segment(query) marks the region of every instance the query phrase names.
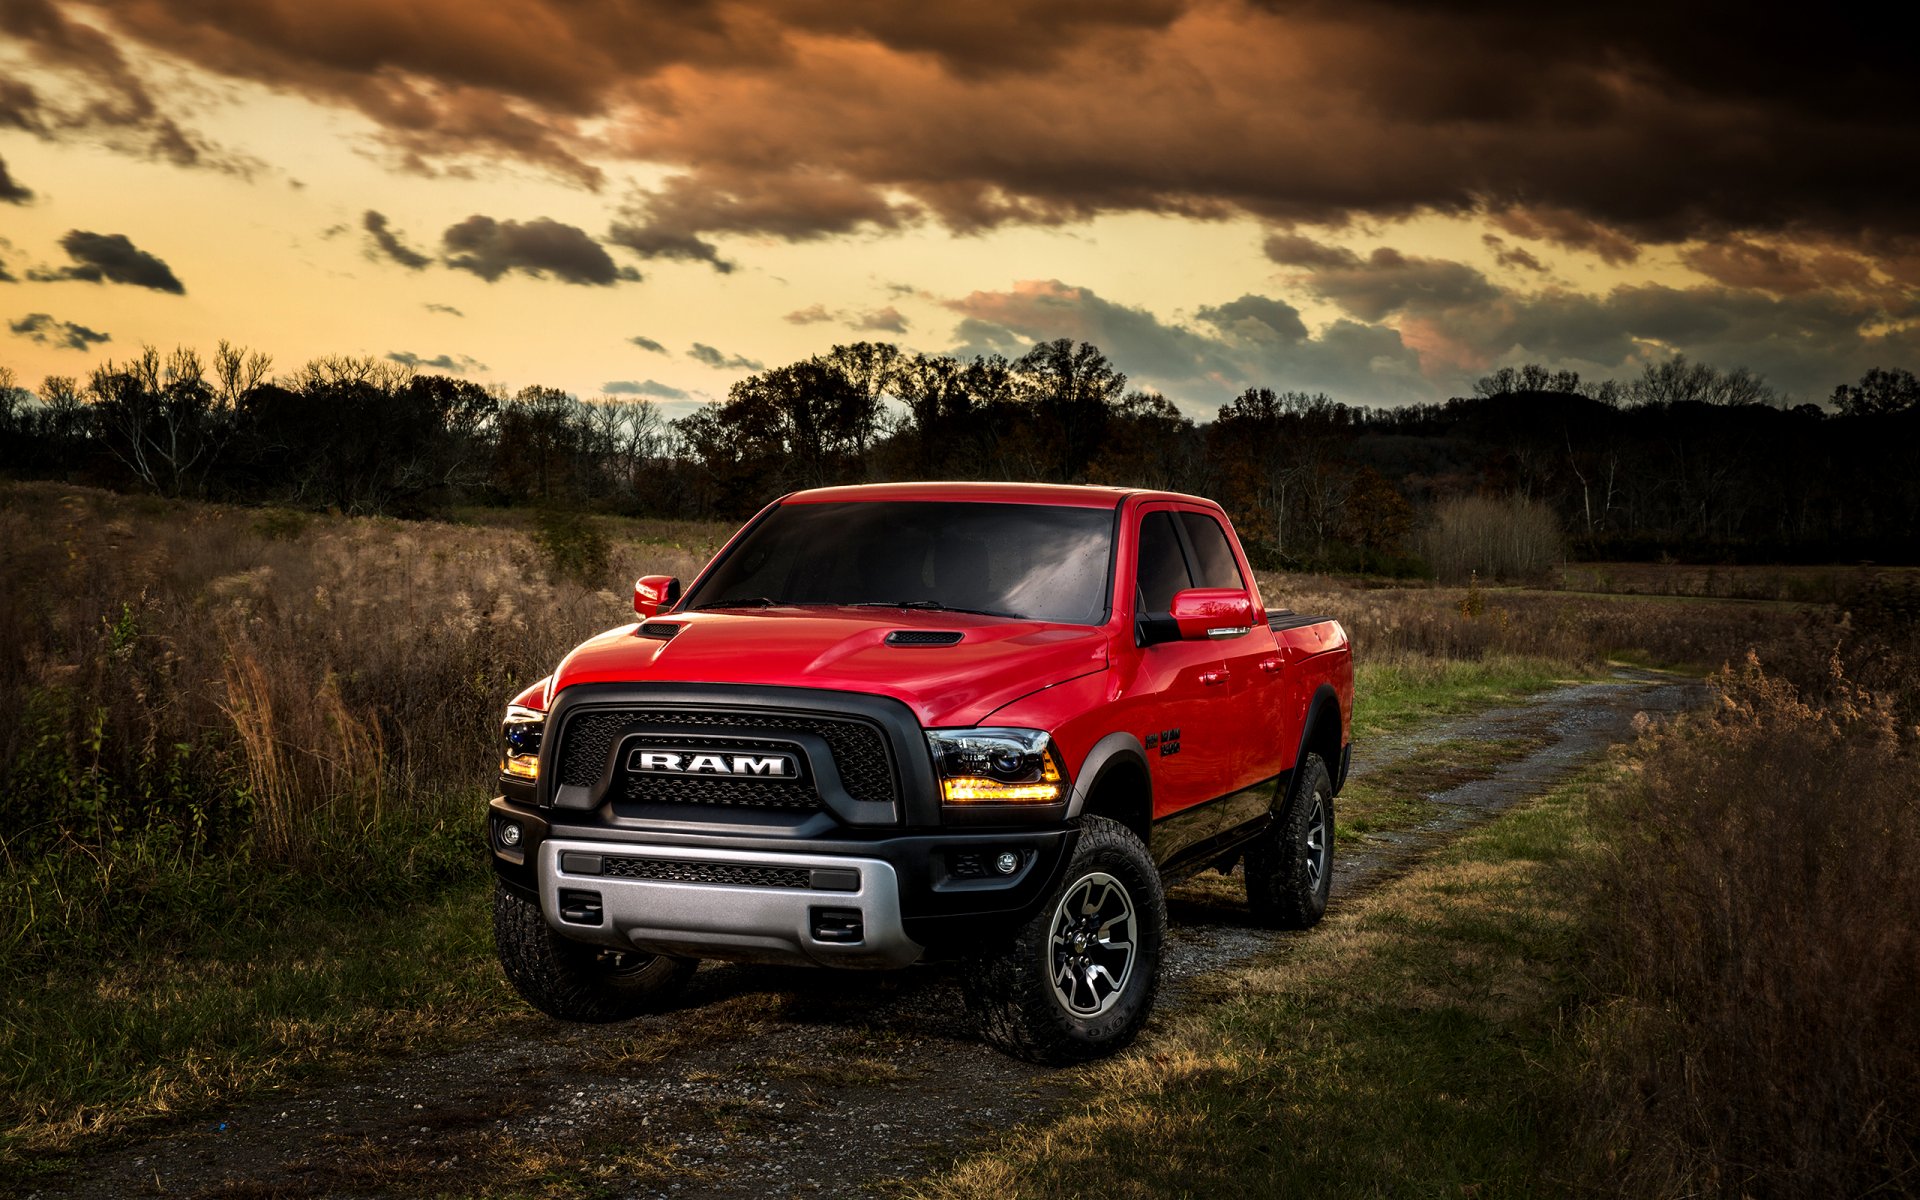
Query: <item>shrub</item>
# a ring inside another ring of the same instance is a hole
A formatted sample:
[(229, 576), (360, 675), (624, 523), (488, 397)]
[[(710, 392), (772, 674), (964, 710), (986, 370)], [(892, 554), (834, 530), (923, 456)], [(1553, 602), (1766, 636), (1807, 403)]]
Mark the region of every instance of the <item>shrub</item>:
[(254, 529), (260, 536), (269, 540), (299, 541), (305, 533), (311, 521), (310, 515), (297, 510), (281, 508), (271, 508), (263, 511), (254, 523)]
[(554, 582), (569, 581), (591, 587), (603, 585), (608, 575), (611, 545), (606, 535), (590, 516), (568, 510), (543, 510), (538, 514), (536, 539), (544, 557), (549, 577)]

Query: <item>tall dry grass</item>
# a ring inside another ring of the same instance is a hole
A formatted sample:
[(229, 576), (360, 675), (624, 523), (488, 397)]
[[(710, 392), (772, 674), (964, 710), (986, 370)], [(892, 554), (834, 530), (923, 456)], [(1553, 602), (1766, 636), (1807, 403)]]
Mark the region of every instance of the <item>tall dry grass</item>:
[(1461, 587), (1349, 588), (1325, 577), (1260, 573), (1260, 591), (1266, 605), (1335, 616), (1352, 635), (1356, 656), (1376, 661), (1396, 657), (1470, 662), (1497, 656), (1527, 657), (1589, 668), (1622, 654), (1709, 671), (1741, 660), (1749, 648), (1772, 649), (1805, 644), (1828, 619), (1817, 611), (1793, 606), (1684, 601), (1676, 602), (1570, 595), (1514, 589)]
[(1777, 653), (1773, 670), (1756, 653), (1716, 678), (1717, 707), (1702, 720), (1646, 737), (1641, 776), (1600, 805), (1609, 853), (1598, 877), (1596, 984), (1603, 998), (1582, 1024), (1578, 1108), (1588, 1171), (1605, 1191), (1644, 1196), (1801, 1197), (1920, 1194), (1920, 759), (1915, 756), (1913, 642), (1904, 644), (1905, 663), (1892, 658), (1877, 614), (1836, 628), (1825, 653)]
[(478, 870), (477, 814), (496, 768), (497, 719), (507, 697), (545, 673), (581, 637), (629, 618), (629, 580), (651, 570), (690, 575), (700, 564), (693, 553), (614, 533), (604, 577), (589, 587), (549, 568), (529, 532), (489, 527), (292, 516), (216, 506), (173, 504), (51, 485), (12, 485), (0, 495), (0, 702), (15, 718), (0, 727), (11, 782), (0, 797), (0, 949), (24, 963), (66, 947), (216, 912), (222, 896), (288, 879), (346, 894), (413, 895)]

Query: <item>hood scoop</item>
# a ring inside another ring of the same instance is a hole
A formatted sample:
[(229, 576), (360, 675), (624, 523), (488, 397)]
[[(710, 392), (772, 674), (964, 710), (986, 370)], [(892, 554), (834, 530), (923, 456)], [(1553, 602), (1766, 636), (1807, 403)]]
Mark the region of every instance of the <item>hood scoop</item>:
[(885, 643), (892, 646), (917, 647), (951, 646), (961, 641), (964, 635), (957, 631), (911, 630), (895, 630), (885, 635)]
[(678, 624), (667, 622), (649, 622), (641, 624), (636, 632), (638, 636), (668, 640), (680, 632), (683, 626)]

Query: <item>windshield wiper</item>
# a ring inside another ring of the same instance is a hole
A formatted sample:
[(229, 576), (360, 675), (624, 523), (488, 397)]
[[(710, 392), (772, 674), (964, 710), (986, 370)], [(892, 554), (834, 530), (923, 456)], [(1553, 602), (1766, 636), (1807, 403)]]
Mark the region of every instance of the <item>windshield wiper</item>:
[(1019, 614), (1003, 611), (951, 606), (932, 599), (886, 602), (858, 602), (853, 607), (881, 607), (970, 614), (1015, 619), (1024, 619)]
[(725, 608), (760, 608), (784, 606), (790, 602), (776, 600), (765, 596), (755, 596), (751, 597), (736, 597), (697, 606), (700, 610)]

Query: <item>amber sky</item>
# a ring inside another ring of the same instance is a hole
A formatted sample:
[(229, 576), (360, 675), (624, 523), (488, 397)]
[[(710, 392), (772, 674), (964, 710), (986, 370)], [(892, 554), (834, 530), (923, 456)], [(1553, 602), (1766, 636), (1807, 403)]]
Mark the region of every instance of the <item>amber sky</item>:
[(656, 396), (677, 412), (751, 370), (866, 337), (925, 351), (1017, 353), (1038, 338), (1094, 340), (1133, 377), (1202, 416), (1248, 384), (1315, 390), (1371, 405), (1445, 398), (1494, 365), (1536, 360), (1604, 377), (1674, 353), (1754, 368), (1799, 399), (1818, 399), (1872, 365), (1920, 367), (1920, 128), (1898, 31), (1809, 10), (1630, 2), (1581, 9), (1501, 0), (1442, 5), (1224, 0), (176, 0), (0, 0), (0, 359), (29, 385), (155, 344), (239, 342), (271, 352), (282, 369), (327, 352), (393, 357), (484, 381)]

